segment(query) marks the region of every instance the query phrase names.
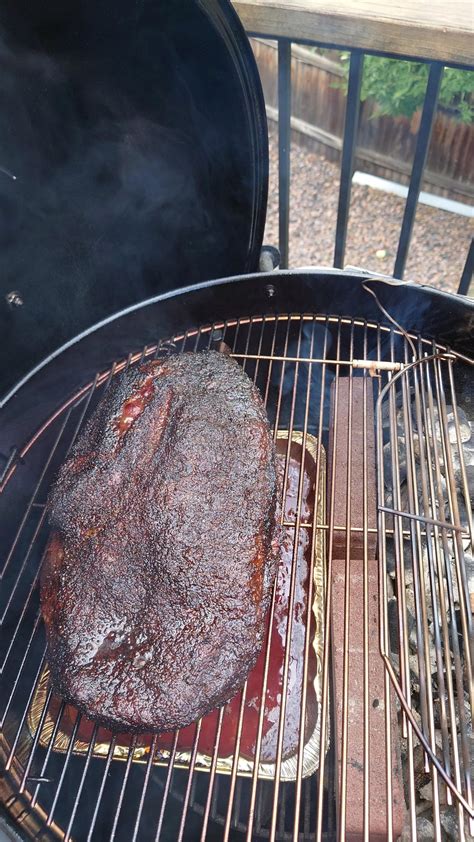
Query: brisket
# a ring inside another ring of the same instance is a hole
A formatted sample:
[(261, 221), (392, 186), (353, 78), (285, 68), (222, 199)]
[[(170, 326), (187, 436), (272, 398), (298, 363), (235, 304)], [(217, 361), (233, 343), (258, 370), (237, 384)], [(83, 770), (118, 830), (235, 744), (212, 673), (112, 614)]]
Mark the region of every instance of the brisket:
[(89, 717), (117, 731), (163, 731), (185, 726), (232, 697), (243, 684), (261, 649), (276, 565), (275, 517), (277, 486), (274, 448), (264, 406), (257, 390), (237, 362), (218, 352), (176, 355), (126, 372), (109, 388), (59, 472), (48, 502), (52, 534), (41, 577), (41, 605), (47, 633), (47, 654), (54, 689)]

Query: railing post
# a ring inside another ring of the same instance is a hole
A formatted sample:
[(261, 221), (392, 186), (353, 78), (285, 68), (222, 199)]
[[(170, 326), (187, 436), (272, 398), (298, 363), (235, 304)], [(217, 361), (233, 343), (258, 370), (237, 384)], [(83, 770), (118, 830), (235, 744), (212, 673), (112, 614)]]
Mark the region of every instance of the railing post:
[(289, 213), (290, 191), (290, 155), (291, 133), (291, 40), (278, 40), (278, 129), (279, 151), (279, 247), (281, 258), (280, 264), (282, 268), (288, 268), (289, 256)]
[(443, 66), (437, 63), (431, 63), (421, 120), (419, 129), (409, 187), (394, 268), (394, 276), (399, 279), (403, 278), (415, 217), (433, 124), (436, 111), (441, 79), (443, 70)]
[(334, 258), (334, 265), (337, 269), (343, 267), (349, 213), (354, 161), (360, 111), (360, 94), (363, 66), (363, 53), (354, 50), (351, 54), (345, 119), (338, 206)]
[(461, 277), (458, 289), (458, 294), (467, 295), (470, 287), (474, 272), (474, 237), (471, 241), (463, 271)]

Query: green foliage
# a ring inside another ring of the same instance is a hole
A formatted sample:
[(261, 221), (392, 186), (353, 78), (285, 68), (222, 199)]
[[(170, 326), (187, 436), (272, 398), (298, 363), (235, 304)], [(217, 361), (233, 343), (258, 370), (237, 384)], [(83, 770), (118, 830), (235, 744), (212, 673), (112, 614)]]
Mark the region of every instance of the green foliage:
[[(371, 98), (376, 101), (378, 114), (411, 116), (423, 106), (429, 70), (428, 65), (422, 63), (390, 59), (376, 56), (365, 56), (361, 96), (363, 100)], [(463, 123), (474, 123), (474, 72), (449, 68), (444, 68), (438, 104)], [(349, 54), (343, 53), (341, 57), (347, 75), (349, 64)]]

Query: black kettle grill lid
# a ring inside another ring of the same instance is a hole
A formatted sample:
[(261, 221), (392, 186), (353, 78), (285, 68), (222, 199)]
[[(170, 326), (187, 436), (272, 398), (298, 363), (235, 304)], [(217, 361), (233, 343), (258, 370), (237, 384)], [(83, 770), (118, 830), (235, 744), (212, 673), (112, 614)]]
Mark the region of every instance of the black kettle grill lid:
[(262, 91), (250, 44), (228, 0), (47, 0), (4, 0), (0, 8), (0, 220), (0, 327), (4, 352), (8, 357), (9, 379), (21, 377), (46, 355), (94, 323), (123, 308), (161, 292), (207, 279), (256, 270), (265, 222), (268, 170), (267, 129)]

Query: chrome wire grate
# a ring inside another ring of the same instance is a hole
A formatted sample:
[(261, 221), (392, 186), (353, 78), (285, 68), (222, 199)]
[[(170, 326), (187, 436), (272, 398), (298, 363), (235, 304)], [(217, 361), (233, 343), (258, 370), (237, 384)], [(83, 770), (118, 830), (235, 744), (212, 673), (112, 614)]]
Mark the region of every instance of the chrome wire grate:
[[(467, 837), (473, 802), (469, 753), (472, 749), (472, 473), (474, 442), (471, 365), (434, 343), (394, 328), (353, 319), (306, 314), (241, 318), (192, 330), (132, 354), (74, 392), (23, 448), (4, 479), (0, 501), (7, 550), (3, 576), (3, 678), (1, 755), (6, 770), (0, 784), (5, 807), (27, 836), (38, 838), (144, 840), (155, 839), (342, 840), (361, 829), (361, 838), (372, 839), (381, 820), (386, 838), (418, 838), (421, 818), (432, 824), (435, 839), (445, 839), (445, 818), (455, 821), (459, 840)], [(47, 684), (38, 708), (38, 689), (44, 672), (45, 637), (39, 612), (38, 576), (48, 536), (45, 506), (49, 485), (81, 427), (112, 379), (127, 367), (158, 355), (218, 347), (224, 342), (260, 389), (275, 436), (287, 435), (281, 452), (285, 494), (289, 494), (290, 461), (297, 462), (291, 506), (283, 508), (282, 526), (291, 536), (287, 618), (282, 656), (282, 688), (277, 710), (275, 751), (269, 776), (262, 776), (259, 764), (271, 668), (270, 642), (266, 647), (253, 755), (244, 773), (238, 758), (248, 713), (246, 684), (236, 701), (230, 758), (225, 775), (219, 763), (229, 704), (216, 715), (207, 770), (199, 767), (206, 724), (195, 724), (187, 751), (183, 753), (178, 731), (164, 750), (160, 734), (144, 744), (135, 736), (127, 743), (92, 724), (55, 698)], [(318, 716), (318, 762), (307, 774), (304, 757), (315, 622), (311, 614), (318, 589), (322, 607), (319, 632), (324, 643), (317, 660), (320, 689)], [(294, 774), (285, 780), (285, 731), (288, 727), (288, 684), (297, 645), (301, 663)], [(303, 636), (297, 640), (293, 619), (298, 600), (297, 558), (302, 542), (311, 546)], [(305, 514), (304, 491), (308, 441), (314, 442), (312, 483), (313, 511)], [(324, 563), (324, 588), (316, 584), (317, 544)], [(297, 433), (300, 450), (290, 450)]]
[[(465, 838), (464, 814), (472, 813), (473, 732), (471, 715), (474, 708), (473, 654), (473, 527), (472, 516), (474, 448), (474, 426), (456, 400), (453, 360), (439, 355), (434, 345), (428, 352), (419, 346), (405, 349), (405, 370), (394, 376), (381, 392), (378, 409), (379, 497), (379, 536), (391, 535), (380, 542), (381, 561), (391, 576), (383, 580), (384, 588), (381, 652), (402, 704), (402, 731), (406, 746), (410, 800), (415, 802), (415, 745), (424, 747), (431, 781), (426, 780), (432, 797), (433, 819), (437, 837), (441, 834), (442, 804), (456, 805), (459, 839)], [(412, 814), (412, 831), (417, 828)]]

